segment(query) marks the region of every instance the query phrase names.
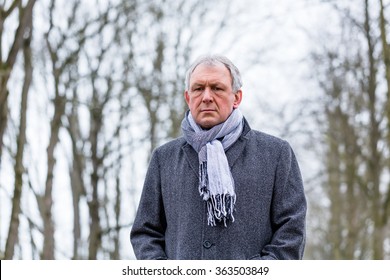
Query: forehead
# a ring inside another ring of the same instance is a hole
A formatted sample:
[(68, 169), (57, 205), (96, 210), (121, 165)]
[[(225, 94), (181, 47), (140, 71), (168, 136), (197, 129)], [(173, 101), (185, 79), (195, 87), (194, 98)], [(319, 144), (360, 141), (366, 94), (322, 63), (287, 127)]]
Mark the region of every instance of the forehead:
[(231, 83), (231, 77), (230, 72), (227, 67), (223, 64), (219, 62), (214, 64), (202, 63), (197, 66), (192, 73), (190, 77), (190, 83), (209, 82), (211, 81), (216, 82), (218, 81), (221, 82)]

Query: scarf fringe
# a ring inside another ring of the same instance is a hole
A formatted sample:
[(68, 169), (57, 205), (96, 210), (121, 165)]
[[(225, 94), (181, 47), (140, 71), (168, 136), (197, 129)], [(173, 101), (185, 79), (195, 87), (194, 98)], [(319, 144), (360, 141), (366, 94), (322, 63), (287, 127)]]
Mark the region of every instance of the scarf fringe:
[(204, 198), (202, 199), (206, 201), (208, 200), (210, 196), (208, 186), (207, 164), (207, 162), (206, 161), (205, 161), (201, 163), (199, 169), (199, 179), (200, 177), (199, 189), (200, 195)]
[(235, 195), (231, 195), (227, 193), (223, 194), (210, 195), (208, 187), (207, 162), (201, 162), (199, 170), (199, 175), (200, 179), (199, 190), (200, 194), (207, 204), (207, 208), (208, 212), (207, 215), (208, 225), (216, 226), (216, 221), (223, 221), (226, 228), (227, 225), (227, 221), (232, 220), (230, 221), (234, 222), (234, 218), (233, 213), (236, 199)]
[(219, 194), (210, 196), (210, 198), (207, 202), (208, 214), (207, 212), (208, 221), (208, 225), (212, 226), (216, 226), (216, 221), (220, 222), (223, 221), (225, 227), (227, 227), (227, 223), (230, 219), (234, 223), (234, 218), (233, 213), (235, 201), (236, 200), (235, 196), (231, 196), (230, 194)]

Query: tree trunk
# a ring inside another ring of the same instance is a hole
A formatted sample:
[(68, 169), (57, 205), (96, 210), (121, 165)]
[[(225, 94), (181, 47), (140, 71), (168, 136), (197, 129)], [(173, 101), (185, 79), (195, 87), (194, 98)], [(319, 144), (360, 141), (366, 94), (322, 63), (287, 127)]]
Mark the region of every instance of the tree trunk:
[(387, 97), (386, 106), (387, 128), (387, 133), (388, 131), (387, 139), (389, 146), (390, 144), (390, 51), (389, 46), (387, 40), (386, 19), (385, 20), (384, 9), (383, 0), (380, 0), (380, 15), (379, 17), (380, 29), (382, 48), (383, 60), (385, 67), (385, 77), (387, 85)]
[(85, 195), (85, 188), (83, 179), (83, 175), (85, 167), (84, 160), (82, 153), (77, 146), (77, 142), (82, 140), (78, 123), (78, 112), (76, 93), (74, 93), (72, 111), (71, 115), (68, 115), (68, 121), (69, 125), (68, 129), (72, 144), (72, 148), (73, 160), (69, 171), (70, 175), (72, 196), (73, 208), (73, 255), (72, 259), (80, 259), (79, 252), (79, 248), (81, 240), (81, 234), (80, 213), (79, 204), (81, 196)]
[(120, 251), (119, 253), (120, 245), (120, 229), (121, 231), (120, 225), (121, 205), (121, 199), (122, 195), (120, 187), (120, 174), (119, 170), (118, 170), (116, 182), (116, 192), (115, 211), (115, 229), (114, 246), (114, 250), (112, 255), (112, 259), (114, 259), (119, 260), (120, 258)]
[[(0, 168), (1, 166), (1, 160), (3, 144), (3, 136), (5, 132), (7, 124), (8, 118), (8, 98), (9, 94), (8, 89), (8, 81), (16, 60), (17, 56), (19, 52), (22, 47), (24, 36), (27, 30), (31, 27), (30, 23), (32, 20), (32, 14), (34, 5), (37, 0), (29, 0), (25, 7), (21, 7), (20, 1), (14, 1), (13, 3), (7, 11), (3, 10), (3, 7), (0, 7), (0, 29), (1, 33), (0, 41), (2, 41), (3, 29), (4, 23), (8, 16), (19, 6), (19, 25), (15, 33), (14, 40), (7, 57), (6, 61), (1, 61), (0, 64)], [(0, 50), (0, 60), (2, 57), (2, 50)], [(0, 42), (0, 48), (2, 49), (2, 45)]]
[(56, 88), (56, 95), (54, 101), (54, 115), (50, 125), (51, 129), (49, 144), (47, 148), (47, 174), (46, 178), (45, 191), (43, 201), (42, 215), (44, 227), (44, 240), (43, 247), (42, 258), (47, 260), (54, 259), (55, 240), (54, 239), (54, 225), (52, 215), (52, 211), (53, 199), (52, 195), (53, 189), (54, 169), (56, 161), (55, 154), (55, 149), (59, 141), (59, 132), (62, 125), (61, 120), (62, 116), (64, 115), (66, 102), (66, 97), (60, 95), (57, 83)]
[[(32, 19), (32, 14), (34, 5), (36, 0), (29, 0), (24, 8), (21, 6), (20, 1), (14, 1), (13, 3), (7, 11), (3, 10), (3, 7), (0, 7), (0, 28), (1, 34), (0, 40), (2, 40), (3, 31), (4, 23), (8, 16), (19, 6), (19, 25), (16, 30), (13, 43), (7, 57), (6, 61), (1, 61), (0, 64), (0, 168), (1, 166), (1, 159), (3, 148), (3, 137), (7, 126), (8, 118), (8, 98), (9, 94), (8, 89), (8, 81), (15, 63), (18, 54), (20, 49), (22, 48), (23, 38), (27, 29), (30, 27), (29, 25)], [(3, 52), (2, 45), (0, 42), (0, 60), (3, 56)]]
[[(385, 77), (387, 85), (387, 97), (385, 109), (386, 109), (387, 127), (387, 147), (390, 147), (390, 49), (389, 44), (387, 40), (387, 34), (385, 14), (383, 0), (380, 0), (380, 14), (379, 18), (382, 47), (383, 60), (385, 68)], [(387, 189), (384, 193), (384, 197), (385, 197), (383, 205), (382, 217), (376, 219), (378, 224), (380, 220), (383, 226), (378, 225), (378, 231), (379, 229), (378, 237), (384, 237), (384, 228), (388, 223), (388, 218), (390, 215), (390, 183), (388, 182)], [(390, 169), (390, 162), (389, 160), (387, 168)], [(380, 257), (381, 253), (377, 253), (377, 257)], [(375, 247), (380, 246), (376, 244)]]
[(330, 206), (330, 215), (328, 239), (329, 244), (331, 244), (331, 250), (330, 254), (331, 259), (342, 259), (342, 238), (341, 233), (342, 221), (340, 213), (343, 213), (341, 208), (342, 194), (340, 193), (341, 177), (339, 166), (340, 160), (340, 155), (338, 143), (337, 127), (335, 126), (337, 122), (332, 113), (328, 113), (329, 127), (328, 141), (329, 149), (327, 153), (327, 160), (328, 186), (328, 193), (331, 205)]
[(99, 170), (101, 166), (101, 160), (98, 154), (98, 150), (99, 132), (101, 128), (102, 122), (102, 108), (100, 105), (95, 91), (94, 93), (91, 111), (90, 110), (91, 126), (90, 137), (92, 166), (93, 168), (91, 176), (92, 194), (92, 199), (89, 203), (90, 217), (90, 232), (89, 255), (89, 259), (94, 261), (97, 257), (97, 253), (101, 245), (101, 231), (99, 211), (100, 204), (99, 201), (99, 194), (98, 190), (99, 182)]
[(27, 107), (28, 95), (32, 79), (32, 72), (33, 72), (31, 60), (31, 50), (30, 45), (32, 33), (32, 18), (29, 17), (30, 20), (26, 26), (25, 30), (26, 32), (26, 38), (24, 41), (24, 68), (25, 74), (24, 83), (22, 89), (19, 134), (17, 141), (17, 151), (15, 161), (15, 185), (12, 206), (11, 218), (6, 245), (5, 256), (6, 259), (12, 259), (14, 255), (14, 250), (16, 242), (17, 242), (19, 225), (19, 215), (21, 211), (21, 199), (23, 184), (23, 178), (24, 170), (23, 159), (24, 149), (26, 142)]
[[(372, 38), (370, 25), (369, 6), (368, 0), (365, 0), (365, 33), (368, 46), (369, 69), (368, 94), (368, 107), (370, 119), (369, 132), (369, 147), (370, 155), (368, 159), (368, 184), (371, 184), (372, 194), (370, 197), (373, 200), (371, 204), (372, 208), (371, 211), (374, 222), (373, 259), (383, 259), (384, 255), (384, 236), (383, 231), (385, 226), (382, 222), (382, 218), (383, 208), (381, 200), (380, 185), (382, 170), (382, 156), (378, 148), (378, 144), (380, 143), (382, 136), (380, 132), (380, 121), (377, 120), (378, 113), (376, 108), (377, 102), (377, 82), (376, 78), (377, 74), (377, 62), (374, 56), (374, 44)], [(387, 48), (383, 50), (386, 72), (386, 80), (390, 86), (390, 65), (388, 65), (389, 54)], [(381, 28), (385, 28), (383, 20), (383, 4), (381, 0), (380, 24)], [(386, 34), (381, 34), (382, 41), (386, 42)], [(390, 110), (386, 112), (390, 115)]]

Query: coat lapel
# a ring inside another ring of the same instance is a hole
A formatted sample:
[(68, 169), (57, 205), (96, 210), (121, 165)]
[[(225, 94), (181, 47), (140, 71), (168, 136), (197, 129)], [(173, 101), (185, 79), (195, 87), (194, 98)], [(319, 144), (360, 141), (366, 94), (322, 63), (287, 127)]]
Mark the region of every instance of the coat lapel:
[(245, 147), (247, 143), (248, 137), (250, 132), (250, 128), (246, 121), (246, 119), (244, 125), (244, 130), (242, 134), (239, 138), (226, 152), (226, 154), (230, 168), (231, 170), (237, 160), (242, 154)]
[(198, 155), (195, 150), (194, 150), (190, 144), (186, 143), (182, 148), (188, 163), (191, 167), (191, 168), (195, 173), (198, 178), (199, 176), (199, 162)]

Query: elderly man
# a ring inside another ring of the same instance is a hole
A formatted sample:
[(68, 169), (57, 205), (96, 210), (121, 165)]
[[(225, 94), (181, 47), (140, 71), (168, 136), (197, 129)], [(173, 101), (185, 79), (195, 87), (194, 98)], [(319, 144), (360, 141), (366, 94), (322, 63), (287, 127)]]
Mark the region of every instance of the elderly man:
[(188, 69), (184, 96), (189, 108), (182, 123), (183, 136), (156, 149), (152, 155), (136, 217), (131, 232), (131, 240), (137, 259), (301, 259), (304, 252), (306, 203), (302, 181), (297, 161), (289, 144), (285, 141), (258, 131), (252, 130), (238, 108), (242, 100), (241, 79), (239, 71), (230, 60), (222, 56), (206, 56), (199, 59)]

